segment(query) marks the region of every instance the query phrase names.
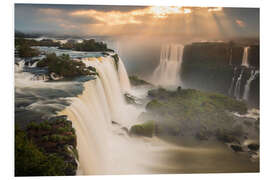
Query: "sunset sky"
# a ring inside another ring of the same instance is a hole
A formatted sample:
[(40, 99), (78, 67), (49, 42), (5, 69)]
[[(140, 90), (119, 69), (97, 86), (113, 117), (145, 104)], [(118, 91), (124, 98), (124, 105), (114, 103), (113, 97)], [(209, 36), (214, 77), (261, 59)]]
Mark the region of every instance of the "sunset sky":
[(43, 5), (15, 4), (15, 29), (24, 32), (35, 32), (78, 35), (131, 35), (135, 34), (152, 35), (169, 35), (192, 36), (243, 37), (259, 37), (259, 8), (230, 8), (196, 7), (179, 7), (139, 6), (100, 6), (70, 5)]

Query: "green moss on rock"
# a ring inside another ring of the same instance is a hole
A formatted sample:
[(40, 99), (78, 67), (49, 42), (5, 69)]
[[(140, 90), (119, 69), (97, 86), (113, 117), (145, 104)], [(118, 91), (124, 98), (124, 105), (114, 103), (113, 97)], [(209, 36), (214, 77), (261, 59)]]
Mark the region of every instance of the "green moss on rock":
[(133, 135), (144, 136), (148, 137), (152, 137), (154, 135), (155, 131), (155, 125), (154, 121), (149, 121), (142, 124), (134, 125), (133, 125), (130, 130), (130, 134)]

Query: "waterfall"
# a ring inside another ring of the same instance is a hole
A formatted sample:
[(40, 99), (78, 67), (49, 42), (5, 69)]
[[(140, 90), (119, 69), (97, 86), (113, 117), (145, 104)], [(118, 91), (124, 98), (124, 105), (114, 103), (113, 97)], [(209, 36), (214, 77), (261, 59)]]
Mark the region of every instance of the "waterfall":
[(120, 57), (119, 56), (118, 69), (119, 77), (122, 90), (125, 92), (126, 92), (130, 91), (131, 87), (129, 80), (129, 78), (124, 65)]
[(245, 47), (244, 49), (242, 61), (242, 66), (244, 66), (249, 67), (248, 58), (248, 54), (250, 47)]
[[(154, 162), (148, 158), (152, 156), (146, 153), (145, 141), (143, 141), (144, 146), (140, 145), (140, 146), (129, 139), (126, 134), (126, 129), (132, 125), (142, 111), (134, 106), (125, 103), (122, 92), (122, 86), (120, 82), (120, 77), (117, 77), (122, 74), (116, 71), (113, 58), (109, 56), (105, 57), (97, 58), (83, 58), (83, 61), (86, 65), (95, 67), (99, 75), (93, 80), (88, 81), (84, 83), (84, 90), (82, 94), (77, 97), (69, 98), (72, 104), (58, 114), (67, 116), (71, 120), (76, 131), (77, 139), (77, 146), (79, 157), (79, 168), (77, 174), (120, 174), (133, 172), (145, 172), (150, 171), (144, 166), (139, 166), (138, 164), (145, 160), (144, 164)], [(125, 68), (124, 66), (120, 65), (119, 68)], [(137, 157), (142, 157), (142, 159), (138, 159)], [(122, 137), (118, 135), (122, 133)], [(142, 156), (146, 154), (146, 158)]]
[(154, 71), (152, 78), (152, 80), (155, 85), (168, 86), (175, 86), (180, 84), (180, 74), (182, 59), (183, 52), (184, 46), (180, 44), (168, 44), (162, 46), (161, 51), (160, 58), (160, 62), (158, 66)]
[(244, 71), (242, 70), (237, 80), (234, 91), (234, 95), (237, 99), (241, 99), (241, 96), (240, 98), (241, 94), (241, 84), (242, 76)]
[(35, 61), (32, 65), (29, 66), (33, 68), (37, 66), (38, 62), (39, 61)]
[[(125, 122), (122, 121), (121, 115), (123, 114), (124, 102), (124, 98), (122, 94), (122, 89), (126, 88), (126, 84), (122, 83), (121, 83), (119, 75), (115, 67), (113, 58), (110, 56), (106, 56), (108, 57), (94, 58), (84, 58), (83, 61), (86, 65), (87, 66), (91, 66), (95, 67), (99, 75), (99, 78), (103, 86), (105, 96), (107, 100), (107, 103), (109, 107), (110, 113), (112, 117), (112, 120), (121, 124)], [(119, 69), (124, 68), (119, 65)]]
[(256, 77), (259, 72), (258, 70), (254, 71), (256, 70), (252, 70), (251, 73), (250, 77), (247, 81), (245, 85), (243, 98), (244, 100), (248, 100), (249, 98), (249, 96), (250, 86), (252, 82)]
[(15, 72), (19, 72), (24, 70), (23, 69), (25, 65), (25, 61), (23, 60), (20, 61), (16, 63), (18, 64), (15, 64)]

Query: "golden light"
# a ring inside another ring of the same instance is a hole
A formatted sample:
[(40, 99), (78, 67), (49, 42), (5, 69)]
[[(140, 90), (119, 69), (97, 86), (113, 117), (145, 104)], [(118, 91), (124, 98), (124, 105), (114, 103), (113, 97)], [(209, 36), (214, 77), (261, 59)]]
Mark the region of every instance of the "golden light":
[(188, 14), (192, 12), (191, 9), (187, 8), (183, 8), (179, 6), (152, 6), (151, 8), (150, 6), (149, 12), (151, 15), (152, 13), (155, 18), (165, 18), (169, 16), (171, 14)]
[(221, 7), (215, 7), (211, 8), (208, 8), (208, 12), (222, 11), (224, 9)]

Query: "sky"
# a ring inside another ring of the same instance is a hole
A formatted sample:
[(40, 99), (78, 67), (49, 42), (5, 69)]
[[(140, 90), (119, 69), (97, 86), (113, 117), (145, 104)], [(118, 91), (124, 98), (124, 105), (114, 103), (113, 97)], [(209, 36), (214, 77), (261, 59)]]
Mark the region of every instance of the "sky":
[(15, 4), (15, 30), (23, 32), (48, 33), (71, 35), (136, 35), (140, 34), (145, 35), (168, 35), (172, 36), (211, 37), (259, 37), (259, 8), (232, 8), (210, 7), (203, 7), (153, 6), (131, 6), (77, 5), (62, 5), (28, 4)]

